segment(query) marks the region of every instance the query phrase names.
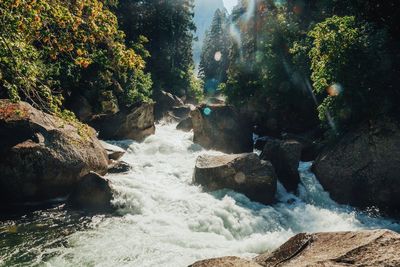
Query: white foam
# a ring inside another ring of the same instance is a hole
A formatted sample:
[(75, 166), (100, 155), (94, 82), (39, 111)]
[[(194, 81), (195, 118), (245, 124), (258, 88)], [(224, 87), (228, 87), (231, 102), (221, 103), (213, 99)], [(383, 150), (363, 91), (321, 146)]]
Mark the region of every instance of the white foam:
[(126, 142), (120, 144), (129, 146), (128, 153), (122, 158), (133, 166), (131, 173), (120, 175), (110, 175), (115, 192), (114, 204), (119, 207), (118, 216), (93, 218), (93, 229), (77, 232), (69, 237), (68, 246), (49, 251), (58, 255), (49, 260), (48, 265), (56, 266), (186, 266), (197, 260), (218, 256), (235, 255), (249, 258), (265, 251), (275, 249), (290, 237), (299, 232), (334, 231), (387, 227), (400, 230), (400, 226), (387, 220), (372, 218), (365, 214), (358, 213), (348, 207), (337, 205), (321, 187), (309, 169), (309, 163), (300, 163), (303, 184), (299, 189), (299, 196), (291, 195), (280, 185), (277, 196), (280, 202), (272, 206), (265, 206), (251, 201), (243, 195), (231, 191), (225, 190), (211, 194), (203, 193), (200, 188), (191, 184), (196, 156), (206, 152), (192, 143), (192, 134), (176, 131), (174, 125), (158, 125), (156, 134), (148, 138), (142, 144)]

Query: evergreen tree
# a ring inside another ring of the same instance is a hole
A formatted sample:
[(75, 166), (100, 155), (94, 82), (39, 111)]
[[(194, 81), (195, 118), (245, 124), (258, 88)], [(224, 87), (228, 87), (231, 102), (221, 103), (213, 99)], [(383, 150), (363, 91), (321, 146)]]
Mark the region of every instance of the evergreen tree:
[(199, 70), (199, 76), (203, 79), (206, 93), (214, 93), (220, 83), (225, 83), (227, 79), (227, 70), (229, 63), (229, 53), (230, 41), (228, 33), (228, 18), (225, 10), (219, 10), (218, 8), (214, 15), (211, 27), (207, 33), (203, 45)]
[(192, 46), (193, 34), (195, 27), (193, 20), (193, 11), (194, 5), (192, 0), (161, 1), (147, 0), (127, 0), (120, 2), (117, 11), (121, 25), (127, 36), (126, 42), (135, 42), (141, 34), (145, 36), (150, 40), (147, 47), (150, 53), (151, 57), (148, 61), (147, 68), (151, 73), (154, 84), (155, 95), (162, 89), (181, 96), (186, 95), (191, 88), (193, 72)]

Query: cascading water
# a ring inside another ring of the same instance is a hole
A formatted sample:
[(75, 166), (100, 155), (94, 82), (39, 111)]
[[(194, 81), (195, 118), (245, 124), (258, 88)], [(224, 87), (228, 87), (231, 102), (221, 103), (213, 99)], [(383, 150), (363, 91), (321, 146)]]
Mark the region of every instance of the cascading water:
[(388, 228), (400, 232), (400, 225), (390, 220), (359, 212), (349, 207), (336, 204), (322, 188), (310, 170), (310, 163), (300, 163), (301, 183), (297, 196), (287, 193), (283, 187), (279, 184), (276, 205), (266, 206), (251, 201), (243, 195), (231, 191), (223, 190), (211, 194), (202, 192), (200, 187), (191, 184), (195, 160), (201, 153), (219, 153), (204, 150), (192, 142), (192, 134), (176, 131), (174, 125), (158, 125), (156, 134), (146, 139), (143, 143), (127, 142), (118, 142), (119, 146), (123, 146), (129, 150), (123, 159), (134, 167), (129, 173), (107, 176), (112, 182), (115, 193), (114, 204), (119, 208), (115, 214), (104, 216), (84, 217), (58, 207), (34, 213), (15, 220), (8, 220), (0, 223), (0, 265), (13, 265), (82, 266), (186, 266), (197, 260), (211, 257), (233, 255), (248, 257), (276, 248), (297, 232), (307, 232), (353, 230), (375, 228)]

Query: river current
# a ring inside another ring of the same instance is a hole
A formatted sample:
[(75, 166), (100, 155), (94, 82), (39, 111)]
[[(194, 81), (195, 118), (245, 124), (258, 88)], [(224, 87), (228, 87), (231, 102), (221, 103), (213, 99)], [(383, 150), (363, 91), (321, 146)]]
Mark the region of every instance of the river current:
[(360, 212), (350, 207), (336, 204), (323, 189), (315, 177), (310, 171), (311, 163), (302, 162), (298, 165), (302, 181), (296, 195), (290, 194), (279, 184), (276, 204), (268, 206), (250, 201), (246, 196), (227, 190), (210, 193), (203, 193), (200, 187), (191, 184), (196, 157), (204, 153), (222, 154), (214, 151), (207, 151), (192, 142), (193, 134), (175, 130), (175, 124), (159, 124), (155, 135), (148, 137), (142, 144), (130, 141), (113, 142), (128, 150), (123, 159), (133, 167), (129, 173), (106, 176), (112, 183), (115, 197), (113, 204), (118, 208), (115, 213), (108, 215), (94, 215), (90, 216), (67, 210), (61, 205), (48, 206), (39, 211), (31, 211), (1, 220), (0, 225), (0, 266), (171, 266), (175, 267), (186, 266), (198, 260), (213, 257), (233, 255), (250, 258), (260, 253), (275, 249), (296, 233), (303, 232), (338, 231), (383, 228), (387, 228), (400, 232), (400, 223), (387, 219), (378, 217), (374, 211)]

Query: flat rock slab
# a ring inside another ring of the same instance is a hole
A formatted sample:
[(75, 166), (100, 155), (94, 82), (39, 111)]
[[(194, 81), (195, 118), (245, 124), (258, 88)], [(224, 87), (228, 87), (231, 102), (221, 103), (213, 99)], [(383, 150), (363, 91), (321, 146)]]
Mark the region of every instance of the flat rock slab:
[(230, 189), (244, 194), (251, 200), (266, 204), (273, 203), (277, 185), (277, 179), (272, 165), (267, 161), (261, 161), (255, 153), (248, 153), (246, 154), (239, 154), (215, 156), (213, 155), (202, 155), (197, 158), (193, 180), (194, 183), (202, 185), (204, 190), (209, 191), (213, 191), (223, 189)]
[(199, 261), (189, 267), (262, 267), (343, 267), (347, 266), (370, 267), (376, 267), (380, 266), (391, 267), (396, 267), (400, 266), (400, 234), (387, 230), (374, 230), (370, 231), (344, 232), (318, 233), (310, 234), (302, 233), (293, 237), (272, 253), (268, 252), (260, 255), (251, 261), (242, 259), (235, 257), (225, 257)]
[(220, 258), (217, 258), (200, 261), (196, 262), (188, 267), (261, 267), (261, 265), (260, 265), (255, 262), (246, 260), (236, 257), (224, 257)]
[(318, 266), (342, 266), (372, 266), (400, 266), (400, 234), (387, 230), (376, 230), (374, 231), (344, 232), (306, 234), (298, 234), (292, 238), (275, 251), (271, 253), (262, 254), (254, 259), (259, 264), (266, 267), (274, 266), (295, 267)]

